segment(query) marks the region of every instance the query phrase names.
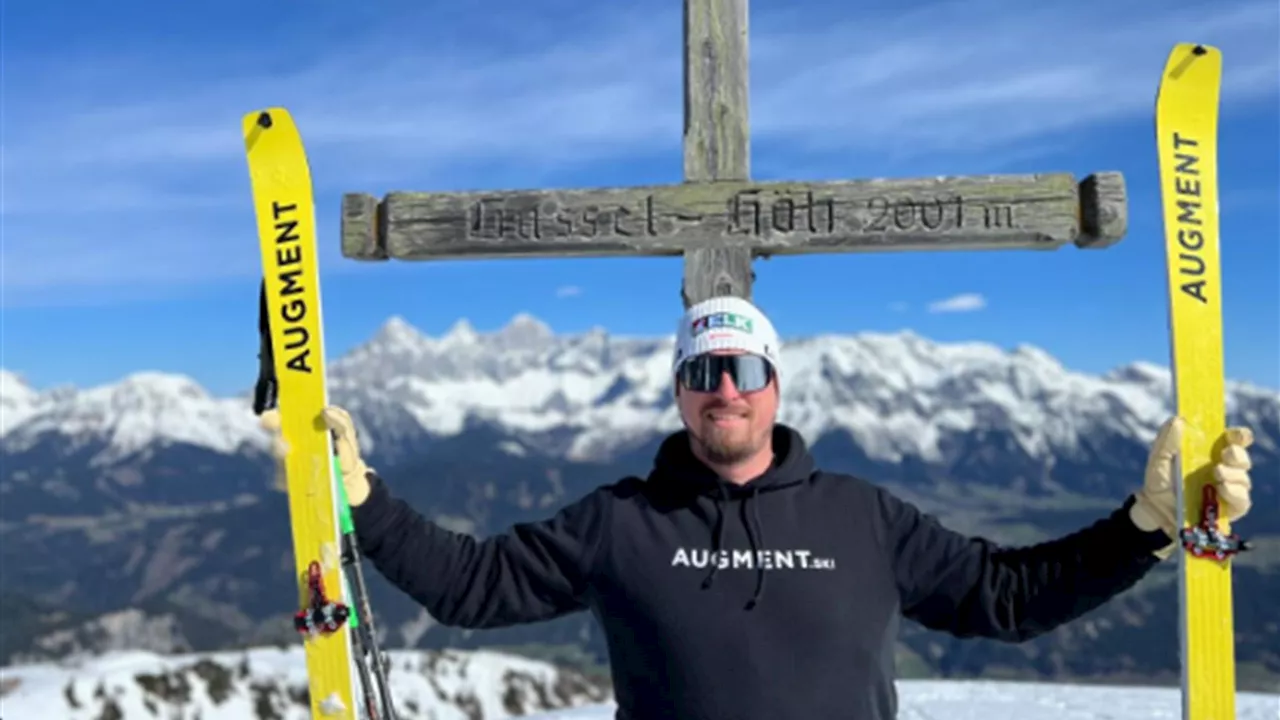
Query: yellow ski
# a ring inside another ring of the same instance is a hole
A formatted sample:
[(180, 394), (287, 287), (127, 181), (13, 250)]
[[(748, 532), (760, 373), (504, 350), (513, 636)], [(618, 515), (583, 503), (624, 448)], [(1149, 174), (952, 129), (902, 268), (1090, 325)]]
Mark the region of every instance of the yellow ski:
[(1167, 58), (1157, 97), (1156, 122), (1170, 309), (1171, 359), (1177, 413), (1187, 421), (1179, 462), (1184, 551), (1179, 554), (1182, 657), (1183, 717), (1187, 720), (1235, 720), (1235, 671), (1231, 568), (1231, 556), (1236, 550), (1226, 519), (1212, 515), (1217, 506), (1211, 485), (1213, 453), (1221, 448), (1226, 423), (1219, 245), (1219, 215), (1217, 177), (1217, 132), (1222, 60), (1219, 49), (1196, 44), (1177, 44)]
[[(270, 356), (275, 375), (282, 435), (289, 448), (285, 464), (296, 570), (299, 585), (298, 624), (304, 639), (312, 718), (355, 720), (355, 693), (351, 637), (345, 617), (326, 617), (322, 608), (312, 584), (317, 579), (325, 600), (348, 607), (341, 566), (339, 513), (330, 434), (319, 416), (327, 401), (315, 218), (310, 171), (301, 138), (290, 114), (280, 107), (245, 114), (242, 126), (257, 221), (264, 278), (262, 298), (270, 333)], [(325, 629), (326, 619), (334, 623)]]

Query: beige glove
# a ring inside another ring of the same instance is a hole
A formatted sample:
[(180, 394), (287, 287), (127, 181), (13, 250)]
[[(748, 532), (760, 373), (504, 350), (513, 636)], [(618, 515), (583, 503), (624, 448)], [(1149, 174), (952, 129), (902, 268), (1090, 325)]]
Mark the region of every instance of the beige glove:
[[(340, 470), (349, 505), (353, 507), (362, 504), (368, 497), (371, 488), (366, 474), (371, 471), (361, 457), (354, 425), (347, 411), (339, 407), (329, 406), (322, 411), (322, 419), (335, 436), (335, 450), (338, 457)], [(270, 434), (272, 439), (271, 450), (277, 461), (277, 487), (285, 487), (283, 461), (287, 454), (288, 446), (281, 434), (281, 422), (278, 410), (272, 409), (262, 413), (259, 420), (260, 426)]]
[(338, 456), (340, 469), (349, 505), (353, 507), (360, 505), (368, 498), (371, 489), (367, 475), (371, 470), (364, 461), (360, 452), (356, 430), (348, 412), (344, 409), (336, 406), (328, 406), (322, 412), (323, 420), (335, 436), (335, 450)]
[[(1167, 558), (1177, 546), (1179, 526), (1175, 483), (1181, 481), (1175, 477), (1174, 460), (1180, 449), (1186, 421), (1174, 416), (1163, 424), (1152, 446), (1146, 467), (1143, 487), (1136, 494), (1136, 500), (1130, 510), (1130, 516), (1136, 526), (1145, 531), (1163, 530), (1174, 542), (1154, 553), (1162, 559)], [(1228, 428), (1225, 433), (1226, 445), (1212, 471), (1218, 496), (1221, 515), (1231, 522), (1235, 522), (1246, 514), (1251, 506), (1251, 482), (1249, 474), (1251, 462), (1247, 449), (1253, 442), (1253, 433), (1247, 428)]]

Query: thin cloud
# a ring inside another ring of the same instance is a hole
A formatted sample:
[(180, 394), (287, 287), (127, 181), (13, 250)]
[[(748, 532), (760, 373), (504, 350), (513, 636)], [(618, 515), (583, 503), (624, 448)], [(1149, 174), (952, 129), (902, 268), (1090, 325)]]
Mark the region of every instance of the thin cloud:
[(966, 293), (930, 303), (927, 310), (931, 313), (949, 313), (972, 312), (984, 309), (987, 305), (985, 297), (980, 294), (972, 293)]
[[(28, 65), (42, 67), (37, 78), (7, 87), (11, 111), (6, 118), (3, 274), (7, 302), (69, 288), (181, 285), (260, 272), (239, 123), (243, 112), (281, 104), (296, 115), (310, 154), (325, 271), (358, 272), (369, 266), (342, 260), (337, 250), (335, 210), (341, 192), (562, 185), (579, 182), (581, 173), (639, 160), (664, 159), (678, 171), (681, 115), (679, 4), (628, 10), (568, 9), (575, 32), (565, 35), (527, 6), (529, 34), (516, 40), (468, 31), (464, 44), (453, 29), (468, 23), (484, 26), (478, 11), (455, 10), (417, 42), (388, 41), (401, 27), (353, 28), (343, 51), (301, 39), (284, 70), (255, 76), (242, 56), (152, 59), (135, 47), (129, 60), (97, 57), (92, 71), (48, 57), (21, 58)], [(975, 0), (867, 15), (867, 9), (828, 4), (752, 10), (752, 133), (759, 154), (786, 156), (784, 171), (856, 153), (861, 174), (886, 174), (905, 158), (929, 156), (930, 167), (987, 152), (986, 165), (1055, 146), (1057, 133), (1150, 114), (1155, 82), (1172, 38), (1194, 37), (1230, 49), (1224, 84), (1224, 104), (1274, 97), (1277, 83), (1276, 15), (1272, 1), (1165, 8), (1155, 17), (1145, 2), (1108, 2), (1094, 13), (1076, 3), (1025, 5), (1006, 0)], [(956, 37), (983, 37), (982, 42), (956, 43)], [(1108, 22), (1095, 22), (1104, 7)]]
[(889, 310), (896, 313), (906, 312), (909, 308), (909, 304), (901, 301), (891, 302), (889, 306)]
[(555, 294), (557, 298), (566, 298), (577, 297), (581, 295), (583, 291), (579, 286), (568, 285), (557, 288)]

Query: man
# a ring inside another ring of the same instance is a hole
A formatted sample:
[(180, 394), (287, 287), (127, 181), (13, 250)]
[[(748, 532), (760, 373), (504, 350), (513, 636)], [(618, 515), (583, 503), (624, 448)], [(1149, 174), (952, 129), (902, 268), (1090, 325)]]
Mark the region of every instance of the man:
[[(1128, 588), (1175, 549), (1176, 529), (1172, 462), (1183, 426), (1175, 418), (1160, 429), (1140, 489), (1113, 513), (1074, 535), (1026, 548), (1007, 549), (950, 531), (912, 506), (866, 480), (819, 470), (796, 431), (775, 422), (782, 382), (779, 341), (770, 321), (741, 298), (717, 298), (693, 306), (680, 321), (673, 367), (674, 391), (685, 428), (664, 440), (647, 479), (629, 478), (596, 489), (544, 521), (519, 524), (500, 536), (479, 540), (435, 526), (397, 498), (362, 459), (350, 418), (340, 407), (327, 409), (362, 551), (382, 574), (446, 625), (483, 629), (540, 621), (583, 610), (592, 611), (606, 634), (620, 720), (789, 720), (886, 720), (895, 717), (894, 648), (900, 615), (957, 636), (1024, 641), (1074, 619)], [(1249, 431), (1232, 428), (1215, 475), (1226, 515), (1237, 520), (1249, 509)]]

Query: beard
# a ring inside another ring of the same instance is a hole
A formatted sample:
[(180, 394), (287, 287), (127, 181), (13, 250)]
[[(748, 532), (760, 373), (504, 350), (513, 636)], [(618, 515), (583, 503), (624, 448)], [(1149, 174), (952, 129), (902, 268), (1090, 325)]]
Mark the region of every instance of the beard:
[(712, 463), (720, 465), (734, 465), (750, 459), (763, 449), (767, 443), (769, 430), (756, 428), (755, 415), (751, 410), (745, 410), (745, 421), (739, 426), (725, 428), (718, 426), (708, 417), (708, 413), (726, 408), (718, 407), (705, 409), (699, 418), (699, 428), (697, 432), (690, 428), (690, 432), (706, 459)]

